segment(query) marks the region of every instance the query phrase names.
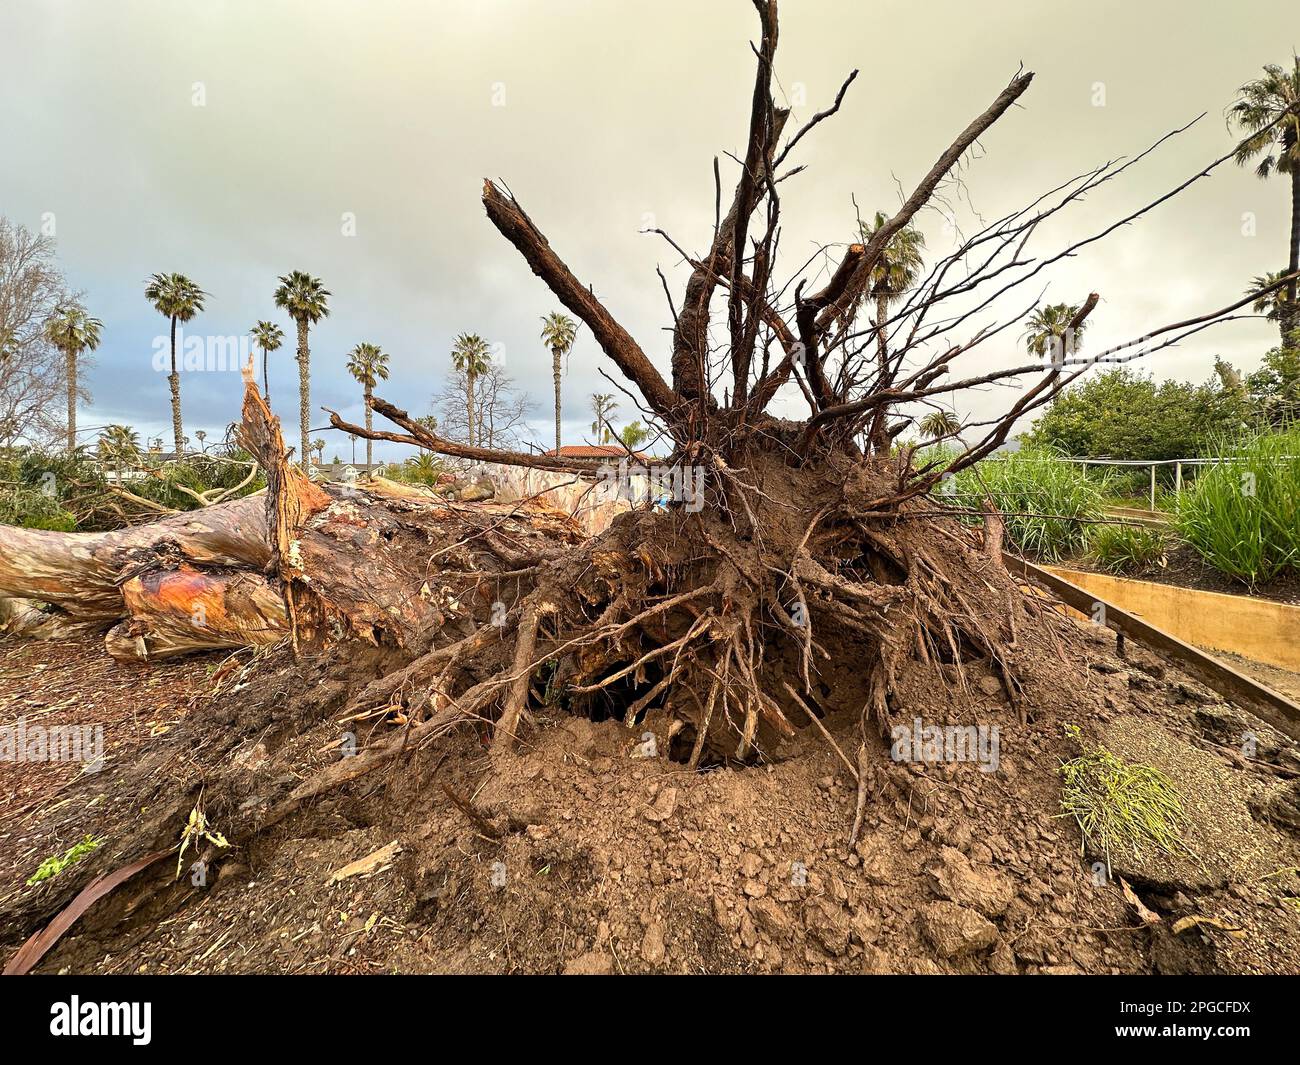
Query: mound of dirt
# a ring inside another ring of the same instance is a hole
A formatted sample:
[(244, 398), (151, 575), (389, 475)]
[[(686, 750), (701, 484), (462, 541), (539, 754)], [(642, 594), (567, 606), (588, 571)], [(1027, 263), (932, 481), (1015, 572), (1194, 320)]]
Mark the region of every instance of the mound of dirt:
[[(1194, 686), (1136, 648), (1117, 660), (1105, 635), (1093, 632), (1076, 686), (1032, 692), (1029, 720), (1006, 704), (999, 682), (975, 664), (935, 671), (933, 690), (910, 689), (908, 706), (931, 723), (998, 727), (997, 764), (894, 762), (883, 744), (859, 764), (867, 782), (861, 837), (849, 848), (858, 784), (819, 728), (803, 727), (763, 764), (692, 772), (670, 757), (664, 719), (651, 714), (635, 728), (555, 712), (541, 718), (519, 751), (488, 753), (485, 730), (456, 730), (258, 830), (272, 794), (339, 758), (340, 736), (359, 723), (338, 720), (350, 694), (390, 665), (379, 660), (293, 659), (287, 649), (178, 663), (162, 688), (141, 689), (141, 668), (110, 662), (93, 639), (65, 646), (50, 719), (106, 688), (123, 709), (109, 721), (105, 771), (58, 779), (6, 764), (0, 892), (6, 957), (92, 878), (146, 851), (177, 844), (190, 810), (201, 802), (213, 827), (238, 842), (229, 849), (206, 848), (204, 875), (164, 860), (95, 906), (38, 965), (41, 972), (828, 972), (999, 973), (1288, 972), (1300, 968), (1295, 912), (1300, 851), (1295, 828), (1269, 822), (1267, 798), (1287, 785), (1286, 767), (1243, 758), (1220, 741), (1239, 711), (1187, 699)], [(1058, 763), (1076, 753), (1062, 726), (1091, 721), (1110, 750), (1164, 769), (1187, 796), (1194, 861), (1112, 862), (1112, 878), (1098, 878), (1073, 822), (1060, 819)], [(1, 694), (9, 718), (31, 690), (27, 670), (50, 646), (9, 644)], [(106, 841), (82, 862), (34, 888), (24, 884), (37, 863), (88, 833)], [(841, 749), (854, 749), (854, 714), (833, 710), (821, 722)], [(1263, 750), (1289, 750), (1291, 742), (1243, 715)], [(1149, 924), (1126, 898), (1119, 875), (1159, 921)], [(1223, 927), (1203, 924), (1172, 931), (1180, 917), (1211, 917)]]

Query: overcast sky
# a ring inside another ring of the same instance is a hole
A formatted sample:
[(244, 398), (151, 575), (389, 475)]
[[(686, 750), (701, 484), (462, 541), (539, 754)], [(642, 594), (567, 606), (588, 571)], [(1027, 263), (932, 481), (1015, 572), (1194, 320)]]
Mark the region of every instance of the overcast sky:
[[(686, 278), (663, 241), (637, 231), (658, 224), (689, 249), (703, 249), (713, 222), (712, 156), (743, 151), (757, 19), (746, 0), (369, 0), (70, 0), (5, 0), (0, 10), (0, 213), (34, 229), (52, 216), (61, 265), (105, 327), (82, 423), (126, 422), (171, 441), (166, 375), (152, 368), (154, 341), (167, 330), (141, 294), (151, 272), (183, 271), (212, 295), (191, 336), (243, 335), (261, 317), (282, 323), (287, 345), (272, 357), (271, 400), (296, 439), (296, 386), (291, 323), (272, 307), (277, 275), (299, 268), (321, 277), (333, 294), (331, 316), (312, 331), (313, 401), (361, 421), (360, 391), (344, 370), (346, 352), (365, 339), (392, 354), (392, 377), (379, 394), (422, 414), (447, 370), (454, 335), (474, 330), (493, 342), (536, 405), (538, 440), (550, 435), (550, 357), (537, 339), (540, 315), (560, 307), (485, 218), (479, 200), (483, 177), (504, 179), (564, 258), (661, 366), (667, 366), (667, 311), (655, 264), (679, 286)], [(1284, 63), (1300, 40), (1295, 0), (1037, 2), (786, 0), (777, 59), (778, 101), (794, 104), (793, 125), (827, 105), (850, 68), (862, 69), (840, 112), (799, 146), (807, 171), (782, 186), (787, 269), (818, 245), (852, 237), (855, 196), (864, 213), (896, 205), (962, 127), (995, 96), (1022, 63), (1038, 76), (1018, 107), (985, 136), (963, 176), (970, 201), (960, 219), (993, 218), (1103, 160), (1133, 153), (1205, 110), (1207, 117), (1045, 235), (1044, 250), (1148, 201), (1230, 147), (1222, 110), (1265, 62)], [(1255, 275), (1286, 263), (1287, 187), (1228, 164), (1162, 208), (1055, 270), (1048, 299), (1077, 302), (1094, 289), (1103, 300), (1090, 322), (1089, 346), (1122, 340), (1232, 301)], [(1249, 320), (1204, 332), (1148, 362), (1155, 375), (1205, 380), (1218, 353), (1249, 370), (1277, 337), (1272, 324)], [(185, 373), (181, 384), (186, 431), (220, 432), (239, 412), (238, 373)], [(613, 391), (597, 370), (613, 370), (584, 331), (564, 377), (566, 442), (589, 436), (589, 393)], [(972, 370), (1022, 360), (1020, 342), (1013, 332), (971, 361)], [(932, 249), (952, 246), (936, 212), (919, 219)], [(960, 404), (960, 414), (988, 413), (1008, 397), (994, 392)], [(331, 430), (326, 458), (349, 449)], [(398, 458), (404, 449), (379, 445), (382, 458)]]

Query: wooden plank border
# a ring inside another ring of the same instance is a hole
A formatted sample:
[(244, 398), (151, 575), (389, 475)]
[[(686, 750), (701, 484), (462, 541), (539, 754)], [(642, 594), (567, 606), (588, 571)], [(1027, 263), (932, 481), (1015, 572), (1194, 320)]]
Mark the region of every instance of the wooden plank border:
[(1066, 580), (1016, 556), (1003, 552), (1003, 558), (1008, 570), (1044, 587), (1068, 606), (1091, 617), (1097, 603), (1104, 605), (1104, 624), (1113, 630), (1139, 642), (1158, 654), (1173, 661), (1182, 669), (1290, 737), (1300, 740), (1300, 705), (1193, 646), (1153, 626), (1118, 606), (1108, 602)]

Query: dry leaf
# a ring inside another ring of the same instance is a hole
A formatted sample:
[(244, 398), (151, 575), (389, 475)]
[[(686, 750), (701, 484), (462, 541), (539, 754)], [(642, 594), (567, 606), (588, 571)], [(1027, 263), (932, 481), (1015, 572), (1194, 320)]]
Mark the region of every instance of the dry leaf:
[(1237, 938), (1245, 938), (1245, 930), (1239, 926), (1232, 925), (1212, 917), (1195, 915), (1180, 918), (1173, 924), (1172, 929), (1175, 934), (1179, 934), (1191, 928), (1198, 927), (1211, 927), (1225, 932)]

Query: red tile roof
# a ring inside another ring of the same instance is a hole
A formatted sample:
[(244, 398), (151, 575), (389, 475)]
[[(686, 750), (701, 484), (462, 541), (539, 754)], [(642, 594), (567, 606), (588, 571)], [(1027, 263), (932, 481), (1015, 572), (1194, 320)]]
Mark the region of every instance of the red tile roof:
[(592, 459), (630, 457), (642, 459), (646, 457), (643, 452), (629, 452), (626, 448), (619, 445), (566, 445), (559, 448), (546, 451), (544, 455), (563, 458)]

